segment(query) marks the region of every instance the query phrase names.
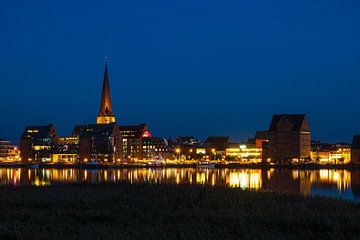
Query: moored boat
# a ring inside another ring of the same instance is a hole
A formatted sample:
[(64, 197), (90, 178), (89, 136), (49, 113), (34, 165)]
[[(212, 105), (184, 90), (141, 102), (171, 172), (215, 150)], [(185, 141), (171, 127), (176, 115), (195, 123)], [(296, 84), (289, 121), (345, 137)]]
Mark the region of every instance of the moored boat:
[(212, 163), (208, 161), (202, 161), (197, 164), (197, 168), (215, 168), (215, 163)]
[(147, 166), (152, 167), (158, 167), (162, 166), (163, 162), (159, 160), (151, 160), (153, 161), (149, 161), (147, 164)]

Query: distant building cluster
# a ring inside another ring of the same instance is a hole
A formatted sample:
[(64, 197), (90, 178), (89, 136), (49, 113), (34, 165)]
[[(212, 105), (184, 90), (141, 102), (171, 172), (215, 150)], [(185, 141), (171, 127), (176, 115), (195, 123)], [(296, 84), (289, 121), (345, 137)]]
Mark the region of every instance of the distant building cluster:
[(56, 128), (53, 124), (38, 126), (26, 126), (20, 140), (20, 150), (10, 142), (0, 139), (0, 162), (13, 162), (17, 161), (28, 162), (51, 163), (130, 163), (140, 161), (171, 161), (179, 163), (190, 161), (220, 161), (246, 163), (255, 163), (278, 164), (313, 162), (328, 164), (360, 163), (360, 136), (354, 136), (352, 144), (341, 143), (333, 144), (311, 141), (311, 133), (309, 123), (305, 114), (282, 114), (273, 116), (267, 131), (257, 131), (254, 137), (243, 142), (234, 142), (227, 136), (211, 136), (203, 141), (191, 136), (181, 136), (174, 139), (166, 139), (154, 136), (145, 123), (141, 124), (124, 126), (118, 124), (112, 109), (107, 63), (105, 67), (99, 115), (96, 119), (96, 124), (76, 125), (70, 136), (62, 136), (58, 135)]
[(9, 141), (2, 139), (0, 139), (0, 162), (9, 162), (20, 161), (20, 152), (17, 146), (14, 145)]

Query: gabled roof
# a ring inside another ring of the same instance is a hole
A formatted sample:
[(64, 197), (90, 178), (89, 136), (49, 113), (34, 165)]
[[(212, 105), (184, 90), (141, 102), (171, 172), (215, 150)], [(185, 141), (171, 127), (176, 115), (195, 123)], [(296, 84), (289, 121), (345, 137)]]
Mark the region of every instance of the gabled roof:
[(141, 138), (145, 130), (146, 132), (147, 130), (147, 126), (144, 122), (143, 124), (135, 125), (119, 126), (119, 129), (123, 136), (126, 137)]
[(273, 117), (270, 125), (269, 130), (273, 132), (277, 130), (277, 125), (279, 121), (283, 118), (285, 118), (290, 122), (294, 125), (293, 126), (292, 131), (300, 131), (303, 123), (306, 118), (306, 115), (304, 114), (282, 114), (278, 115), (273, 115)]
[(53, 134), (57, 135), (56, 134), (56, 130), (54, 124), (50, 124), (46, 125), (32, 126), (27, 126), (24, 131), (21, 137), (22, 138), (24, 138), (30, 136), (34, 138), (45, 138), (54, 137)]

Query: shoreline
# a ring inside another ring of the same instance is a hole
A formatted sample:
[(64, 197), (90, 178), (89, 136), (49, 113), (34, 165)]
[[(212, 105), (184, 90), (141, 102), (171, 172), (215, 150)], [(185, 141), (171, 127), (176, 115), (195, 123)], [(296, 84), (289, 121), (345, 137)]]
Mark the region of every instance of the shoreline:
[[(197, 168), (197, 163), (166, 164), (164, 164), (157, 166), (142, 164), (130, 163), (132, 164), (103, 164), (91, 165), (76, 163), (69, 164), (63, 163), (27, 163), (17, 162), (15, 163), (0, 163), (0, 168), (43, 168), (47, 169), (51, 168), (56, 169), (68, 168), (91, 169), (109, 169), (140, 168), (182, 168)], [(204, 168), (207, 169), (235, 169), (239, 168), (252, 169), (286, 169), (293, 170), (291, 169), (308, 170), (332, 169), (345, 170), (360, 170), (360, 164), (318, 164), (314, 163), (306, 164), (285, 164), (281, 165), (265, 164), (254, 164), (234, 163), (222, 164), (215, 163), (215, 166), (212, 168)]]

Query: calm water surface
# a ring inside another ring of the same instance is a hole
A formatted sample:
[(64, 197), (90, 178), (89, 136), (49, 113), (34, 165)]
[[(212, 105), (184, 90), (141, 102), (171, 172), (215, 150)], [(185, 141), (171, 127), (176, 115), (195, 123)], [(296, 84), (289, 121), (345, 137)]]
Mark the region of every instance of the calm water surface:
[(42, 186), (58, 184), (75, 183), (130, 182), (128, 183), (177, 183), (212, 185), (212, 186), (219, 185), (235, 188), (258, 190), (271, 190), (293, 192), (300, 193), (304, 195), (318, 195), (335, 197), (358, 201), (360, 200), (360, 171), (338, 170), (286, 170), (270, 169), (266, 170), (256, 169), (206, 169), (184, 168), (150, 168), (128, 169), (98, 169), (94, 170), (74, 169), (54, 169), (0, 168), (0, 186), (18, 186), (29, 185)]

